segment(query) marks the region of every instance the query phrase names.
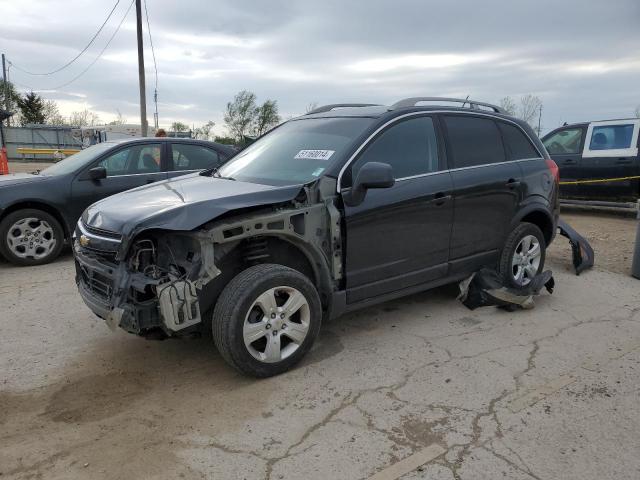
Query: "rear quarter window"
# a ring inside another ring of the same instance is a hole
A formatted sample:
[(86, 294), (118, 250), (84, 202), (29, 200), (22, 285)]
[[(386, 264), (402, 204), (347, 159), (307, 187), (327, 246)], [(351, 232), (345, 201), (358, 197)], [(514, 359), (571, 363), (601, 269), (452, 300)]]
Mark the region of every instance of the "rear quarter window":
[(510, 160), (515, 160), (535, 158), (540, 158), (540, 155), (525, 134), (517, 127), (513, 125), (501, 122), (497, 122), (502, 133), (507, 152)]
[(454, 168), (463, 168), (495, 163), (504, 162), (506, 158), (501, 135), (496, 124), (492, 119), (462, 115), (443, 116)]

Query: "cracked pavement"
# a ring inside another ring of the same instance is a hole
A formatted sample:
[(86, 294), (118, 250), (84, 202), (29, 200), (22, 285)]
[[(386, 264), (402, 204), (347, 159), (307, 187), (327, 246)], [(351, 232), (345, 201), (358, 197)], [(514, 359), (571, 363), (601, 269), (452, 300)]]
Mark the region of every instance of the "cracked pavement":
[(117, 479), (121, 478), (306, 479), (365, 479), (435, 444), (445, 452), (400, 478), (437, 480), (496, 479), (638, 479), (640, 473), (640, 282), (622, 274), (596, 269), (577, 277), (568, 272), (570, 246), (559, 240), (548, 266), (555, 272), (557, 291), (536, 298), (536, 309), (511, 313), (490, 307), (471, 312), (456, 301), (457, 287), (445, 287), (363, 310), (324, 325), (317, 345), (301, 366), (289, 373), (267, 380), (246, 379), (225, 365), (209, 339), (148, 341), (120, 332), (113, 333), (84, 307), (74, 288), (72, 261), (68, 254), (50, 266), (18, 269), (0, 262), (0, 339), (0, 474), (10, 479), (61, 478)]

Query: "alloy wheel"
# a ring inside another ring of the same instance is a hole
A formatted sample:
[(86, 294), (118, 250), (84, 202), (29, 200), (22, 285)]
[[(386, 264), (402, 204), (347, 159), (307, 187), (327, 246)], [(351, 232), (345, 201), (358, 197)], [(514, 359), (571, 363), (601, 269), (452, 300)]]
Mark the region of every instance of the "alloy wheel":
[(259, 361), (267, 363), (273, 363), (281, 361), (291, 356), (303, 343), (309, 331), (311, 314), (308, 301), (300, 291), (292, 287), (280, 286), (269, 289), (257, 297), (249, 309), (244, 322), (243, 329), (244, 344), (251, 355)]

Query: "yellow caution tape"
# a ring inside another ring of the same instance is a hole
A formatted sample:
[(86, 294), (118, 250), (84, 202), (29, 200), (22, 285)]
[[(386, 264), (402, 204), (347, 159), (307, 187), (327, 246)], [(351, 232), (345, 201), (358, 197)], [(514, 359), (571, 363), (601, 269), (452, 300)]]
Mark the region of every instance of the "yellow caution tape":
[(562, 185), (572, 185), (585, 184), (602, 183), (620, 181), (638, 179), (640, 179), (640, 176), (629, 176), (627, 177), (612, 178), (604, 179), (595, 179), (575, 181), (560, 181), (559, 184)]

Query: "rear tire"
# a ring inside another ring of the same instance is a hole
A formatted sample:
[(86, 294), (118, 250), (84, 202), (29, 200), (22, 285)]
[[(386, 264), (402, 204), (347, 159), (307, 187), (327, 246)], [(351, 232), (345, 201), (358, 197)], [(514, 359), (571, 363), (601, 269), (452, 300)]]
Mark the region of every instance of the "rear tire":
[(63, 248), (64, 238), (64, 232), (59, 222), (50, 214), (41, 210), (33, 209), (22, 209), (8, 214), (0, 223), (0, 253), (8, 261), (19, 266), (29, 266), (46, 264), (57, 258)]
[(521, 289), (527, 286), (535, 276), (543, 271), (546, 255), (546, 243), (542, 231), (534, 224), (522, 221), (508, 236), (503, 249), (498, 267), (504, 285), (517, 289)]
[(261, 264), (246, 269), (231, 280), (220, 295), (214, 308), (212, 322), (212, 334), (215, 345), (227, 363), (246, 375), (257, 377), (268, 377), (282, 373), (292, 368), (308, 352), (318, 335), (321, 323), (322, 309), (318, 293), (312, 282), (303, 274), (286, 266), (271, 264)]

